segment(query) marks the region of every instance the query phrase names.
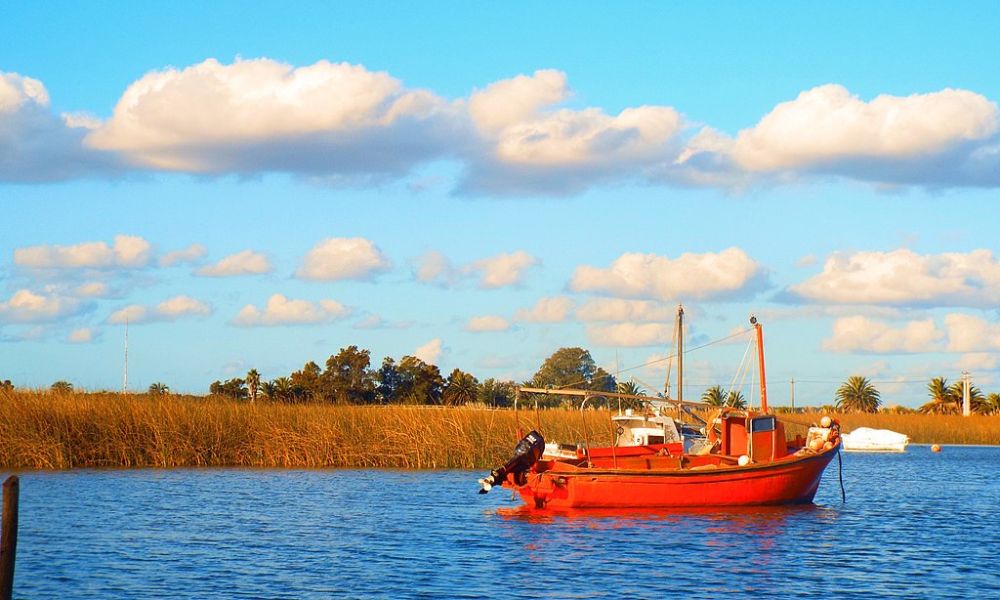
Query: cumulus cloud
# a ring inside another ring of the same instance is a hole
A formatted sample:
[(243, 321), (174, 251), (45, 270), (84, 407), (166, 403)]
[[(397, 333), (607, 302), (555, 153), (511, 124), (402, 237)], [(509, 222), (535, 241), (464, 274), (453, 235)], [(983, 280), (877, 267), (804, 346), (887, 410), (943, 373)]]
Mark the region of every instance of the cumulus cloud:
[(154, 169), (202, 173), (217, 173), (275, 171), (315, 174), (404, 173), (413, 165), (449, 153), (449, 143), (460, 137), (452, 130), (461, 123), (450, 104), (428, 91), (406, 89), (401, 82), (384, 72), (373, 72), (360, 65), (322, 61), (298, 68), (271, 59), (264, 58), (223, 64), (213, 59), (182, 69), (171, 68), (148, 73), (127, 88), (114, 110), (112, 117), (86, 139), (91, 147), (121, 152), (137, 164)]
[(72, 290), (72, 294), (77, 297), (94, 298), (100, 298), (109, 296), (111, 292), (109, 286), (103, 282), (88, 282), (77, 286)]
[(989, 250), (982, 249), (966, 253), (947, 253), (936, 255), (920, 255), (908, 249), (899, 249), (889, 252), (835, 253), (828, 257), (821, 273), (789, 288), (790, 297), (816, 302), (848, 304), (876, 304), (906, 306), (967, 306), (983, 307), (1000, 304), (1000, 263)]
[(0, 72), (0, 149), (0, 181), (27, 182), (56, 181), (96, 174), (111, 174), (117, 170), (117, 159), (108, 153), (92, 151), (84, 146), (83, 140), (95, 124), (94, 120), (78, 115), (56, 115), (51, 112), (49, 95), (42, 82), (16, 73)]
[(676, 309), (672, 306), (666, 306), (660, 303), (648, 301), (601, 298), (591, 300), (576, 310), (576, 317), (582, 321), (611, 322), (664, 321), (673, 319)]
[(539, 264), (538, 259), (524, 251), (520, 250), (512, 253), (504, 253), (484, 259), (476, 261), (466, 268), (467, 271), (476, 274), (479, 278), (481, 288), (497, 288), (515, 285), (520, 283), (528, 268)]
[(160, 267), (166, 267), (197, 262), (207, 254), (207, 249), (202, 245), (196, 243), (180, 250), (170, 252), (162, 256), (159, 260)]
[(302, 279), (326, 281), (347, 280), (368, 280), (392, 267), (390, 261), (372, 241), (360, 238), (332, 238), (321, 241), (306, 254), (300, 267), (296, 272), (296, 276)]
[(95, 336), (95, 330), (92, 328), (78, 328), (71, 331), (67, 338), (68, 342), (77, 344), (84, 343), (89, 343), (93, 341)]
[(454, 279), (457, 274), (456, 269), (453, 268), (450, 262), (441, 252), (434, 250), (428, 250), (414, 260), (414, 275), (417, 281), (424, 283), (435, 283), (450, 284)]
[(99, 269), (138, 268), (145, 267), (149, 262), (152, 248), (148, 242), (139, 236), (117, 235), (112, 246), (103, 241), (83, 243), (69, 246), (53, 245), (41, 245), (14, 249), (14, 263), (21, 267), (33, 269)]
[(604, 269), (585, 265), (576, 268), (570, 284), (572, 291), (599, 292), (618, 297), (644, 297), (667, 301), (682, 299), (705, 300), (746, 296), (765, 287), (767, 280), (766, 270), (742, 250), (733, 246), (718, 253), (686, 253), (675, 259), (654, 254), (626, 253), (614, 261), (610, 268)]
[(412, 355), (426, 363), (432, 365), (436, 366), (443, 352), (443, 346), (440, 338), (435, 338), (420, 346), (413, 351)]
[(572, 109), (556, 107), (570, 95), (564, 73), (554, 70), (540, 70), (529, 76), (522, 75), (493, 83), (483, 90), (473, 93), (468, 102), (470, 117), (482, 139), (482, 153), (472, 157), (462, 189), (475, 192), (514, 193), (529, 191), (559, 194), (572, 193), (601, 180), (641, 177), (643, 168), (675, 158), (680, 144), (674, 143), (682, 127), (682, 117), (673, 107), (643, 106), (626, 108), (617, 115), (609, 115), (599, 108)]
[(272, 269), (271, 265), (266, 256), (248, 249), (221, 259), (217, 264), (205, 266), (195, 272), (199, 275), (211, 277), (226, 277), (269, 273)]
[(984, 352), (963, 354), (958, 360), (955, 365), (956, 369), (972, 371), (992, 371), (1000, 367), (1000, 357), (996, 353)]
[(331, 300), (321, 300), (317, 302), (290, 299), (281, 294), (274, 294), (268, 300), (265, 307), (261, 309), (253, 305), (245, 305), (231, 322), (235, 325), (245, 327), (299, 325), (314, 324), (333, 321), (346, 317), (351, 312), (348, 308), (338, 302)]
[(505, 319), (501, 317), (493, 315), (471, 317), (465, 327), (466, 331), (475, 332), (488, 332), (505, 331), (510, 328), (510, 323)]
[(970, 315), (958, 313), (954, 313), (945, 316), (945, 325), (948, 331), (948, 350), (955, 352), (972, 352), (995, 351), (1000, 350), (1000, 323), (989, 322), (984, 319)]
[(673, 325), (657, 323), (619, 323), (614, 325), (602, 326), (592, 326), (587, 328), (587, 336), (590, 343), (600, 346), (625, 347), (643, 347), (670, 343), (673, 331)]
[(873, 320), (863, 316), (839, 318), (833, 323), (833, 336), (823, 342), (823, 348), (836, 352), (869, 353), (884, 354), (929, 352), (938, 348), (945, 335), (935, 324), (932, 319), (906, 322), (902, 327), (895, 328), (883, 322)]
[(904, 96), (881, 95), (866, 103), (840, 85), (827, 84), (804, 91), (794, 100), (779, 104), (753, 127), (742, 131), (733, 139), (708, 128), (692, 140), (681, 161), (695, 160), (714, 161), (748, 173), (774, 172), (831, 173), (869, 181), (937, 185), (998, 185), (1000, 181), (996, 168), (1000, 164), (996, 134), (1000, 126), (997, 105), (983, 96), (967, 90), (945, 89), (937, 92)]
[(205, 316), (211, 314), (212, 310), (210, 305), (185, 295), (180, 295), (168, 299), (154, 306), (147, 306), (135, 304), (126, 307), (114, 312), (108, 317), (107, 322), (111, 324), (138, 324), (156, 322), (174, 321), (184, 317), (197, 316)]
[(57, 321), (80, 312), (84, 309), (85, 305), (75, 298), (67, 298), (54, 295), (37, 294), (27, 289), (22, 289), (15, 292), (7, 301), (0, 301), (0, 322), (7, 323), (36, 323)]
[(574, 304), (572, 300), (563, 296), (557, 296), (555, 297), (545, 297), (538, 300), (532, 308), (528, 309), (522, 309), (517, 311), (515, 317), (518, 321), (533, 322), (553, 323), (565, 321)]

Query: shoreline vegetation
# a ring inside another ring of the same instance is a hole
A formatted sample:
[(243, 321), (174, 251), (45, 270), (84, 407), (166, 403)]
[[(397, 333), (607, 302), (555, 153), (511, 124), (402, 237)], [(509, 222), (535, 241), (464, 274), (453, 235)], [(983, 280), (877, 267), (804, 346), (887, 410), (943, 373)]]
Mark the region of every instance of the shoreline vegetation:
[[(461, 406), (294, 404), (260, 401), (252, 403), (214, 396), (205, 397), (155, 394), (86, 393), (16, 390), (1, 390), (0, 395), (0, 469), (53, 470), (84, 468), (151, 468), (204, 467), (471, 469), (490, 469), (509, 457), (517, 438), (518, 422), (525, 432), (539, 425), (547, 440), (573, 443), (589, 438), (592, 444), (609, 444), (610, 438), (606, 409), (582, 411), (568, 408), (549, 408), (537, 411), (471, 405)], [(907, 434), (915, 444), (1000, 445), (1000, 415), (849, 413), (828, 412), (817, 409), (782, 415), (792, 421), (808, 425), (827, 413), (839, 419), (845, 432), (863, 426), (895, 430)]]

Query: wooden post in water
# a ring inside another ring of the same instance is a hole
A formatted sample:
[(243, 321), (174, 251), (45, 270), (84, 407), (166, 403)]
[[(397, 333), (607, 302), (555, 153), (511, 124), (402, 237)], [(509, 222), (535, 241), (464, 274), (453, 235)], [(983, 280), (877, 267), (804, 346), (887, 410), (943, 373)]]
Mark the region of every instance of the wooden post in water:
[(5, 480), (2, 486), (2, 520), (0, 532), (0, 600), (11, 600), (12, 596), (16, 553), (18, 520), (19, 479), (15, 474)]

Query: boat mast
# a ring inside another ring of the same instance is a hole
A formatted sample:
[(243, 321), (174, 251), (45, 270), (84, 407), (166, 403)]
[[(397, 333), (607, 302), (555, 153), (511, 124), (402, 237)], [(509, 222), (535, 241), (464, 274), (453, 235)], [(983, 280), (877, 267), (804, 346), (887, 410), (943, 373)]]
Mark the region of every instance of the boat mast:
[(765, 413), (768, 412), (766, 384), (765, 369), (764, 352), (762, 326), (757, 320), (755, 316), (751, 315), (751, 323), (754, 327), (756, 332), (760, 385), (760, 389), (761, 411)]
[(677, 337), (678, 378), (678, 393), (677, 397), (678, 401), (683, 401), (683, 319), (684, 311), (683, 307), (680, 303), (678, 306), (677, 319), (678, 336)]

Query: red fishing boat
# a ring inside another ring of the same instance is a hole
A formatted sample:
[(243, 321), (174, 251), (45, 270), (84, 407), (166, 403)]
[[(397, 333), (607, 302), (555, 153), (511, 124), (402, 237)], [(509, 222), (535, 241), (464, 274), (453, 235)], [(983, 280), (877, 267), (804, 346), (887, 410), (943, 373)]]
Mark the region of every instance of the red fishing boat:
[[(786, 423), (768, 410), (761, 324), (750, 318), (755, 332), (760, 385), (760, 410), (721, 409), (705, 420), (704, 439), (690, 445), (677, 421), (661, 414), (643, 415), (639, 423), (633, 413), (611, 418), (617, 436), (611, 446), (591, 448), (586, 442), (573, 446), (547, 445), (542, 435), (533, 430), (517, 444), (513, 458), (480, 481), (482, 494), (497, 484), (515, 490), (530, 507), (558, 509), (592, 508), (713, 507), (799, 504), (812, 503), (825, 468), (840, 449), (839, 424), (826, 417), (806, 431), (806, 436), (786, 434)], [(652, 407), (671, 406), (679, 415), (693, 407), (705, 409), (708, 405), (677, 400), (585, 390), (520, 388), (522, 393), (583, 396), (582, 408), (590, 398), (599, 397), (641, 401)]]

